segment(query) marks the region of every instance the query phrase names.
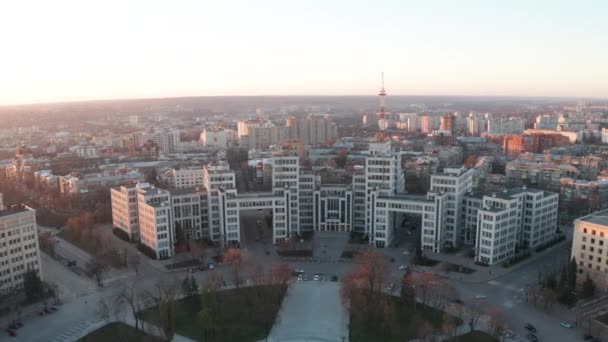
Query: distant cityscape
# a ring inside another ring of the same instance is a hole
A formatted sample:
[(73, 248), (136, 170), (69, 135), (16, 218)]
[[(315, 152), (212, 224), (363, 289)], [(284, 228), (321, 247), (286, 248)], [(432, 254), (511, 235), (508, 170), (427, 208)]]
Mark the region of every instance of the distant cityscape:
[[(384, 291), (404, 296), (406, 283), (419, 272), (429, 272), (449, 278), (461, 296), (486, 300), (496, 290), (493, 305), (502, 306), (500, 296), (550, 303), (549, 294), (536, 294), (538, 279), (556, 276), (575, 261), (577, 286), (590, 281), (599, 294), (608, 290), (608, 261), (602, 252), (608, 226), (608, 104), (588, 100), (508, 99), (486, 102), (480, 99), (402, 101), (394, 110), (383, 86), (377, 110), (352, 110), (360, 104), (373, 109), (373, 98), (317, 98), (314, 105), (281, 105), (270, 99), (244, 99), (228, 113), (211, 109), (230, 106), (225, 98), (208, 108), (192, 99), (120, 101), (74, 104), (81, 116), (75, 116), (68, 103), (2, 109), (20, 113), (15, 121), (4, 121), (0, 134), (0, 240), (5, 252), (0, 255), (0, 293), (7, 299), (30, 292), (32, 272), (42, 281), (58, 303), (59, 292), (68, 303), (72, 292), (100, 300), (121, 289), (120, 279), (139, 279), (149, 287), (160, 277), (155, 268), (173, 269), (204, 283), (207, 271), (193, 274), (193, 269), (218, 269), (226, 285), (231, 268), (217, 259), (226, 251), (239, 250), (260, 262), (260, 270), (282, 261), (294, 267), (298, 281), (306, 281), (303, 268), (317, 269), (313, 280), (329, 279), (331, 273), (346, 286), (354, 255), (374, 251), (396, 263)], [(578, 320), (597, 318), (606, 297), (591, 294), (595, 299), (576, 310)], [(101, 289), (94, 293), (64, 282), (67, 276), (47, 269), (63, 269), (87, 284), (86, 275)], [(54, 340), (72, 340), (97, 326), (98, 322), (91, 318), (72, 334), (63, 334)], [(503, 285), (495, 278), (512, 276), (521, 275), (521, 279)], [(11, 303), (11, 322), (22, 322)], [(509, 273), (511, 266), (527, 259), (519, 271)], [(143, 276), (131, 262), (146, 266)], [(271, 101), (267, 109), (254, 104)], [(479, 278), (480, 287), (466, 285)], [(86, 315), (82, 302), (76, 312)], [(517, 335), (512, 328), (499, 333)], [(592, 329), (603, 329), (596, 319)], [(551, 259), (554, 274), (545, 265)], [(286, 97), (286, 102), (306, 100)], [(41, 315), (52, 306), (45, 303)], [(551, 325), (551, 316), (541, 324)]]

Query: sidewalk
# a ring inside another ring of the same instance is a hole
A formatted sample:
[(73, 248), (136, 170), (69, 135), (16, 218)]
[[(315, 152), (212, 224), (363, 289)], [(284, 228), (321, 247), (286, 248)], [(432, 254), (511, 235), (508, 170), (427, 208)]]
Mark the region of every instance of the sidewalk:
[[(451, 272), (439, 270), (440, 264), (431, 268), (437, 273), (454, 280), (471, 283), (484, 283), (501, 277), (512, 272), (516, 271), (525, 266), (535, 261), (539, 258), (553, 252), (570, 244), (570, 240), (564, 240), (557, 244), (540, 252), (535, 252), (528, 258), (508, 268), (502, 267), (502, 264), (487, 267), (476, 265), (473, 259), (465, 256), (460, 253), (449, 254), (445, 253), (438, 254), (430, 252), (425, 252), (425, 255), (430, 258), (442, 262), (447, 262), (476, 270), (471, 274), (467, 274), (456, 272)], [(425, 266), (416, 266), (420, 268)]]

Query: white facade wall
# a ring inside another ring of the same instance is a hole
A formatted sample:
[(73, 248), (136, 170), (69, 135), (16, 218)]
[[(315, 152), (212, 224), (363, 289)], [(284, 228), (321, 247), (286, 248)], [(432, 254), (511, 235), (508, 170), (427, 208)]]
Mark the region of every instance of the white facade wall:
[(7, 295), (23, 289), (23, 274), (30, 270), (35, 270), (42, 280), (43, 274), (41, 267), (39, 251), (35, 210), (27, 207), (21, 208), (0, 210), (0, 295)]
[(132, 241), (139, 241), (139, 227), (138, 218), (137, 195), (137, 187), (128, 187), (122, 186), (116, 189), (114, 188), (110, 189), (112, 212), (112, 216), (113, 226), (122, 230), (127, 233)]
[(157, 258), (161, 259), (171, 257), (174, 253), (175, 234), (172, 209), (169, 192), (164, 190), (151, 187), (146, 189), (138, 189), (138, 215), (140, 238), (140, 243), (148, 247), (156, 252)]

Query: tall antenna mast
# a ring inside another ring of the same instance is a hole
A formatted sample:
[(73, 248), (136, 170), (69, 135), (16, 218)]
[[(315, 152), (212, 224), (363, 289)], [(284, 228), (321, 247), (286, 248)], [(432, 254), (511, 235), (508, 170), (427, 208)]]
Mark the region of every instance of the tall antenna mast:
[(387, 94), (384, 85), (384, 74), (382, 71), (381, 76), (381, 88), (379, 93), (378, 94), (380, 97), (380, 111), (379, 115), (382, 120), (386, 117), (385, 110), (385, 97)]

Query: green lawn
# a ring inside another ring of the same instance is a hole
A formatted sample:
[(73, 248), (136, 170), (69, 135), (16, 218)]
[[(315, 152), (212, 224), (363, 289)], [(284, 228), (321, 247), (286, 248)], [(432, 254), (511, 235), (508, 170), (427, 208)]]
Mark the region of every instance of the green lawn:
[[(228, 341), (232, 342), (251, 341), (258, 341), (265, 338), (273, 324), (286, 291), (284, 287), (278, 286), (258, 286), (220, 291), (217, 292), (219, 306), (218, 331), (213, 341)], [(198, 295), (182, 299), (176, 302), (175, 333), (196, 340), (202, 340), (201, 323), (198, 318), (198, 314), (201, 310), (201, 299)], [(151, 308), (144, 312), (144, 319), (158, 326), (158, 308)]]
[(121, 322), (112, 322), (92, 332), (78, 340), (78, 342), (98, 342), (117, 341), (126, 342), (161, 342), (164, 340), (159, 337), (150, 335), (141, 331), (136, 331), (134, 327)]
[[(417, 304), (415, 308), (411, 303), (402, 302), (401, 298), (383, 295), (389, 297), (394, 309), (393, 314), (388, 315), (381, 318), (382, 322), (374, 321), (369, 321), (358, 315), (350, 315), (350, 342), (400, 341), (399, 342), (417, 338), (421, 326), (426, 322), (435, 330), (440, 331), (444, 317), (444, 313), (428, 306)], [(453, 316), (456, 325), (461, 324), (461, 320)]]
[(475, 330), (475, 331), (465, 334), (456, 337), (451, 339), (450, 342), (499, 342), (499, 339), (494, 337), (489, 334), (485, 332)]

